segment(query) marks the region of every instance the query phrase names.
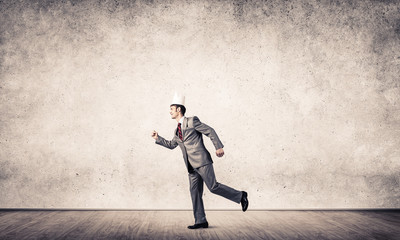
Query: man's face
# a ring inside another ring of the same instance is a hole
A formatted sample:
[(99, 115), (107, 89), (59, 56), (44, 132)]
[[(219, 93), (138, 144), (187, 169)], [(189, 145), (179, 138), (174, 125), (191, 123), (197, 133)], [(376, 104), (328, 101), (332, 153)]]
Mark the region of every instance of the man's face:
[(170, 114), (172, 119), (176, 119), (179, 115), (179, 111), (178, 113), (176, 106), (171, 106), (170, 109)]

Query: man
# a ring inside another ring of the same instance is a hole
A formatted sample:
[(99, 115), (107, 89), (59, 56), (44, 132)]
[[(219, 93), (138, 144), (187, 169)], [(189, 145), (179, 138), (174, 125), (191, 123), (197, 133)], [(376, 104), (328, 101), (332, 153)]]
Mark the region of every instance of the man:
[(246, 211), (249, 203), (247, 197), (247, 193), (243, 191), (239, 191), (217, 182), (214, 171), (211, 156), (204, 145), (202, 135), (203, 134), (210, 138), (215, 147), (217, 156), (221, 158), (224, 154), (223, 145), (213, 128), (201, 122), (198, 117), (184, 117), (186, 110), (184, 103), (185, 98), (176, 94), (170, 106), (170, 112), (171, 118), (177, 121), (178, 125), (174, 132), (174, 137), (169, 141), (158, 135), (157, 131), (153, 131), (152, 136), (156, 141), (156, 143), (170, 149), (174, 149), (179, 145), (182, 151), (185, 164), (189, 173), (190, 190), (192, 201), (195, 224), (187, 227), (190, 229), (207, 228), (208, 224), (206, 219), (202, 197), (203, 193), (203, 181), (212, 193), (222, 196), (237, 203), (241, 203), (242, 211)]

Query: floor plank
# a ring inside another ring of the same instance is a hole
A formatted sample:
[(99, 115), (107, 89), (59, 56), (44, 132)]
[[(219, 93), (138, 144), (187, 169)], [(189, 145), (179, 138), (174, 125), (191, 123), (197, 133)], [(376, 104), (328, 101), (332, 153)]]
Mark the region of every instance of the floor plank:
[(0, 210), (0, 239), (134, 239), (400, 239), (400, 210), (384, 211), (285, 211), (249, 211), (245, 213), (238, 211), (207, 211), (207, 218), (210, 224), (209, 229), (190, 230), (185, 227), (193, 223), (192, 211), (74, 211)]

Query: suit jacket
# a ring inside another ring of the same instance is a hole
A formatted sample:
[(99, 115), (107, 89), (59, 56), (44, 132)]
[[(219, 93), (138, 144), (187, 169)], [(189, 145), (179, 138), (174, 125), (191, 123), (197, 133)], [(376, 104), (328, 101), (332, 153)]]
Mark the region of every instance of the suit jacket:
[(194, 116), (194, 117), (185, 118), (181, 127), (183, 138), (183, 142), (179, 137), (177, 133), (177, 127), (174, 132), (174, 136), (171, 140), (167, 140), (160, 136), (159, 136), (155, 143), (170, 149), (174, 149), (179, 145), (182, 151), (183, 157), (187, 168), (189, 171), (188, 164), (188, 160), (193, 168), (198, 168), (208, 164), (214, 163), (213, 162), (210, 154), (207, 150), (204, 145), (202, 134), (203, 134), (210, 138), (216, 149), (224, 148), (224, 146), (220, 140), (214, 129), (207, 125), (201, 122), (198, 117)]

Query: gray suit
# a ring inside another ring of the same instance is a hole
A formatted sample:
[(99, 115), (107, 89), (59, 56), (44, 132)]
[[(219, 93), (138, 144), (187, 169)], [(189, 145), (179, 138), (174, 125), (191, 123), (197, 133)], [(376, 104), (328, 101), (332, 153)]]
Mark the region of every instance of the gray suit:
[(203, 180), (211, 192), (217, 194), (235, 202), (240, 203), (242, 192), (221, 184), (216, 181), (215, 175), (212, 163), (213, 163), (210, 153), (207, 150), (204, 145), (202, 134), (208, 136), (214, 144), (216, 150), (224, 147), (213, 128), (203, 123), (195, 116), (195, 117), (184, 118), (182, 126), (182, 141), (178, 136), (177, 129), (175, 129), (173, 138), (169, 141), (160, 136), (157, 138), (156, 143), (170, 149), (174, 149), (179, 145), (182, 151), (184, 161), (189, 173), (190, 189), (195, 220), (195, 223), (202, 223), (206, 221), (202, 197), (203, 191)]

